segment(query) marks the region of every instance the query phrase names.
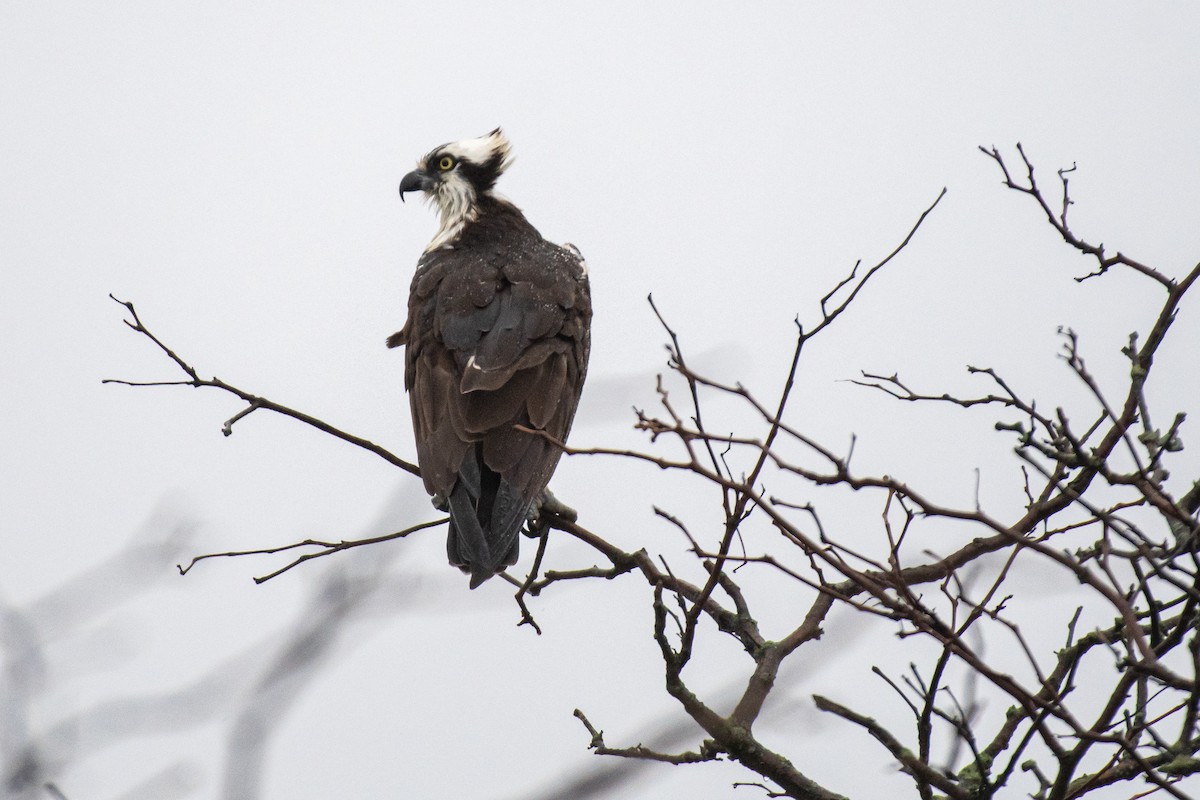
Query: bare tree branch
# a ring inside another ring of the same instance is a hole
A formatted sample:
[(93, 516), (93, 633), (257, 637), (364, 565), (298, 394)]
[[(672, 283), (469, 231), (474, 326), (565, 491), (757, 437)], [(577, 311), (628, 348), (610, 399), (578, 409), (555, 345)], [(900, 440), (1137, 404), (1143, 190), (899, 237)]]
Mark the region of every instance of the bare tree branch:
[(132, 302), (123, 301), (110, 294), (110, 298), (125, 308), (132, 317), (124, 323), (132, 330), (148, 338), (188, 376), (187, 380), (177, 381), (138, 382), (116, 379), (104, 379), (103, 383), (138, 387), (155, 386), (186, 386), (215, 388), (236, 396), (248, 404), (246, 408), (226, 421), (221, 428), (225, 436), (232, 435), (232, 425), (257, 409), (265, 409), (295, 419), (324, 433), (371, 452), (412, 475), (419, 476), (420, 472), (417, 466), (400, 458), (384, 448), (370, 441), (343, 431), (313, 416), (250, 393), (227, 383), (215, 377), (207, 379), (201, 378), (196, 369), (178, 355), (147, 328), (138, 315)]

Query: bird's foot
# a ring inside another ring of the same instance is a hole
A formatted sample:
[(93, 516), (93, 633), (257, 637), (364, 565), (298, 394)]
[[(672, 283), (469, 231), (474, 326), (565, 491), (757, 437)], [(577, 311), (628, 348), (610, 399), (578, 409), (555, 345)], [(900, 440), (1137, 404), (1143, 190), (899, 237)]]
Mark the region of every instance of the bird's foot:
[(578, 519), (578, 512), (561, 501), (547, 488), (531, 507), (527, 517), (528, 526), (525, 531), (526, 535), (535, 538), (540, 535), (545, 526), (544, 517), (550, 514), (558, 516), (573, 522)]

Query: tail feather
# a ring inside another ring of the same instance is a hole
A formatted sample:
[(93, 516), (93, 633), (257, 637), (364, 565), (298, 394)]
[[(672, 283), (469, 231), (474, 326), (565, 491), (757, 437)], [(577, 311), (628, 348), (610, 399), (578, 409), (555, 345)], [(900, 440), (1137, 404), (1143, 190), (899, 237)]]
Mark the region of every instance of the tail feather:
[(486, 537), (476, 516), (474, 500), (469, 494), (464, 483), (460, 481), (450, 495), (449, 504), (451, 517), (447, 541), (447, 554), (451, 563), (472, 574), (472, 588), (495, 572), (483, 576), (485, 565), (492, 561)]
[(447, 543), (447, 552), (450, 563), (471, 574), (470, 588), (475, 588), (517, 560), (519, 549), (519, 533), (530, 505), (496, 473), (474, 461), (472, 454), (468, 454), (455, 487), (449, 498), (450, 522)]

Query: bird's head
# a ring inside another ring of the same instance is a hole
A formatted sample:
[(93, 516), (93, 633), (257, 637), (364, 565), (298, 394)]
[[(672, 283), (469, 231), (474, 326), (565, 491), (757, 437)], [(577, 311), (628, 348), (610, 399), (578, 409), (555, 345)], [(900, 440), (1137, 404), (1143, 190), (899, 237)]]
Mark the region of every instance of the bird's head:
[(406, 192), (421, 191), (438, 207), (443, 219), (443, 227), (456, 221), (460, 222), (473, 214), (480, 197), (491, 194), (496, 181), (512, 162), (511, 146), (499, 127), (484, 136), (442, 145), (432, 150), (419, 161), (417, 168), (402, 179), (399, 190), (402, 201)]
[(417, 168), (404, 177), (399, 187), (401, 199), (406, 191), (424, 191), (440, 205), (443, 199), (453, 195), (468, 195), (475, 197), (490, 192), (499, 176), (508, 168), (513, 158), (510, 144), (499, 127), (484, 136), (442, 145), (432, 150), (419, 161)]

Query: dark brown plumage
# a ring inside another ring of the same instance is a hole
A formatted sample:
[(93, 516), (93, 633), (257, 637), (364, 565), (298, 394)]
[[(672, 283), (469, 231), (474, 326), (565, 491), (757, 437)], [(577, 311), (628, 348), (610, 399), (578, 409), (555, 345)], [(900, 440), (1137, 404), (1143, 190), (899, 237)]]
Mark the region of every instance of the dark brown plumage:
[[(565, 441), (573, 419), (587, 369), (591, 304), (585, 265), (576, 250), (546, 242), (515, 206), (491, 193), (491, 186), (507, 164), (508, 144), (497, 130), (487, 138), (436, 148), (400, 186), (427, 191), (442, 212), (442, 229), (420, 261), (411, 285), (406, 326), (389, 340), (389, 346), (406, 345), (405, 383), (409, 394), (419, 463), (427, 490), (450, 511), (448, 560), (471, 574), (472, 589), (517, 560), (520, 528), (542, 497), (562, 451), (544, 437), (515, 429), (519, 425)], [(456, 166), (438, 175), (430, 166), (452, 157)]]

